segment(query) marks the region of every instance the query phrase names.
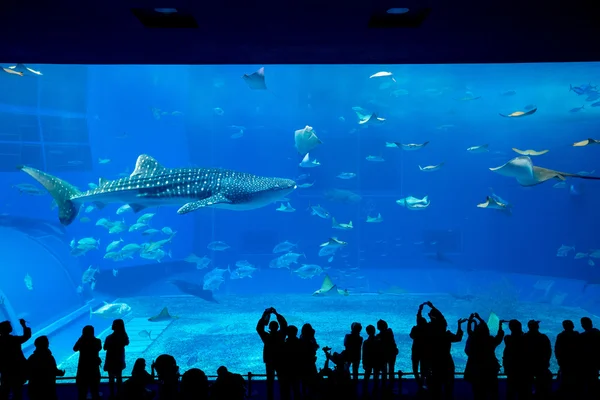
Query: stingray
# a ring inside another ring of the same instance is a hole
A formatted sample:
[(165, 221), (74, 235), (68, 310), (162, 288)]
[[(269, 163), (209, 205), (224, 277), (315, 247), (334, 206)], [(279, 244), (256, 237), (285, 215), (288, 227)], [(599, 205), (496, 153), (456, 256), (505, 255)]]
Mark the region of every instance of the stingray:
[(512, 150), (519, 154), (526, 156), (537, 156), (545, 154), (550, 151), (548, 150), (537, 151), (528, 149), (529, 150), (520, 150), (516, 148), (512, 148)]
[(255, 72), (251, 74), (244, 74), (242, 77), (250, 89), (255, 90), (267, 90), (267, 88), (265, 80), (264, 67), (261, 68)]
[(348, 296), (349, 294), (347, 290), (337, 288), (337, 285), (334, 284), (329, 276), (325, 275), (321, 288), (313, 293), (313, 296), (324, 296), (337, 295)]
[(500, 116), (510, 118), (515, 118), (528, 116), (533, 114), (537, 111), (537, 107), (524, 111), (516, 111), (509, 114), (505, 114), (499, 113)]
[(177, 316), (173, 316), (169, 314), (168, 309), (167, 307), (164, 307), (158, 315), (148, 318), (149, 323), (150, 322), (157, 322), (174, 320), (180, 318)]
[(486, 208), (502, 210), (508, 210), (508, 205), (497, 200), (490, 196), (487, 196), (486, 201), (483, 203), (477, 205), (478, 208)]
[(575, 143), (572, 145), (575, 147), (584, 147), (590, 145), (595, 145), (600, 144), (600, 140), (592, 139), (593, 138), (589, 138)]
[(174, 284), (181, 292), (197, 297), (210, 302), (219, 303), (213, 296), (213, 292), (210, 290), (206, 290), (201, 286), (197, 284), (181, 280), (173, 280), (169, 282)]
[(310, 152), (317, 147), (323, 143), (316, 135), (316, 133), (313, 128), (307, 125), (305, 128), (294, 131), (294, 136), (295, 146), (299, 154), (304, 155)]
[(551, 179), (556, 179), (564, 181), (567, 177), (594, 180), (600, 180), (600, 177), (587, 176), (557, 171), (541, 167), (534, 166), (530, 157), (526, 156), (517, 156), (503, 165), (495, 168), (490, 168), (490, 170), (504, 176), (515, 178), (521, 186), (535, 186)]

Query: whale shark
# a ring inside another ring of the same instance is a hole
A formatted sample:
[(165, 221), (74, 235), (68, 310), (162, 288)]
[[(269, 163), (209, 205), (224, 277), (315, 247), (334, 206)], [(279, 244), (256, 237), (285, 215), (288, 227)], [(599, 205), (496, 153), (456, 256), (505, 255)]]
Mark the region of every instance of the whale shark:
[(515, 178), (521, 186), (535, 186), (551, 179), (557, 179), (563, 181), (567, 178), (574, 178), (594, 180), (600, 180), (600, 177), (587, 176), (557, 171), (541, 167), (534, 166), (530, 157), (526, 156), (519, 156), (512, 159), (503, 165), (495, 168), (488, 168), (492, 171), (504, 176)]
[(26, 166), (19, 166), (18, 169), (30, 175), (48, 191), (57, 203), (60, 223), (66, 226), (73, 223), (83, 203), (93, 203), (99, 210), (109, 203), (127, 203), (136, 213), (148, 207), (167, 205), (183, 205), (178, 209), (177, 214), (185, 214), (206, 207), (220, 208), (232, 210), (249, 210), (266, 206), (284, 197), (298, 187), (293, 180), (283, 178), (263, 177), (241, 172), (218, 168), (166, 168), (149, 155), (142, 154), (137, 159), (135, 169), (130, 176), (114, 180), (100, 179), (97, 188), (82, 192), (70, 183), (40, 170)]

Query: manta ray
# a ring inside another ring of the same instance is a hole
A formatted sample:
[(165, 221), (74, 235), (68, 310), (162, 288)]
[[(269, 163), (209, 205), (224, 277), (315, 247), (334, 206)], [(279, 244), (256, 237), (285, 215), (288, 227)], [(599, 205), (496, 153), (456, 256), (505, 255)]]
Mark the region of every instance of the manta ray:
[(521, 186), (534, 186), (552, 179), (557, 179), (562, 181), (566, 180), (567, 177), (572, 178), (595, 180), (600, 180), (600, 177), (587, 176), (557, 171), (541, 167), (534, 166), (530, 157), (526, 156), (520, 156), (514, 158), (501, 166), (493, 168), (488, 168), (492, 171), (504, 176), (515, 178)]
[(149, 323), (150, 322), (157, 322), (174, 320), (179, 319), (179, 317), (170, 315), (167, 307), (164, 307), (158, 315), (148, 318)]
[(20, 165), (18, 169), (30, 175), (50, 193), (58, 206), (59, 220), (65, 227), (75, 220), (82, 204), (93, 203), (99, 210), (109, 203), (127, 203), (136, 213), (148, 207), (166, 205), (181, 205), (177, 214), (185, 214), (206, 207), (222, 208), (233, 210), (249, 210), (266, 206), (285, 196), (296, 189), (296, 183), (291, 179), (262, 177), (246, 173), (218, 168), (166, 168), (151, 156), (143, 154), (137, 158), (135, 169), (130, 176), (114, 180), (101, 179), (97, 188), (83, 192), (64, 180), (34, 168)]
[(331, 278), (326, 274), (321, 287), (321, 288), (313, 293), (313, 296), (326, 296), (337, 295), (348, 296), (349, 294), (348, 290), (344, 289), (338, 289), (336, 285), (332, 282)]
[(264, 67), (262, 67), (255, 72), (251, 74), (245, 74), (241, 77), (246, 83), (250, 89), (255, 90), (267, 90), (265, 79)]

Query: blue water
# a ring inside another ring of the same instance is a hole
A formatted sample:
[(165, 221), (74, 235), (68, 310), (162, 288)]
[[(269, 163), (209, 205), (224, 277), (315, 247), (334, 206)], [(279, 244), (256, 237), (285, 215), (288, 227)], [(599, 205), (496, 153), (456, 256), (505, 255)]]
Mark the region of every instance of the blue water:
[[(451, 271), (538, 275), (542, 279), (566, 278), (593, 282), (599, 278), (600, 259), (573, 256), (600, 247), (598, 236), (600, 181), (568, 179), (565, 188), (553, 188), (558, 179), (524, 189), (515, 180), (489, 171), (519, 155), (510, 148), (550, 151), (532, 158), (535, 165), (571, 173), (600, 171), (600, 146), (572, 147), (573, 143), (588, 138), (599, 139), (600, 107), (591, 106), (599, 100), (585, 101), (595, 90), (579, 95), (569, 88), (599, 83), (599, 63), (580, 64), (349, 66), (265, 66), (267, 91), (250, 90), (241, 77), (257, 70), (261, 66), (31, 66), (43, 76), (0, 75), (0, 186), (4, 187), (0, 212), (11, 219), (4, 222), (0, 240), (3, 262), (0, 287), (11, 309), (3, 308), (5, 318), (26, 318), (37, 331), (90, 302), (94, 307), (120, 298), (182, 294), (167, 280), (175, 278), (202, 284), (202, 276), (213, 267), (225, 268), (245, 259), (258, 268), (251, 279), (225, 280), (214, 297), (273, 294), (273, 302), (287, 294), (310, 294), (319, 287), (324, 275), (302, 280), (291, 271), (269, 269), (273, 247), (284, 240), (298, 244), (297, 251), (306, 255), (303, 263), (321, 265), (350, 296), (398, 287), (407, 292), (464, 292), (472, 289), (422, 286), (423, 281), (435, 281)], [(295, 179), (308, 172), (312, 188), (298, 189), (288, 196), (295, 213), (276, 212), (279, 202), (251, 212), (205, 209), (181, 216), (173, 206), (116, 216), (119, 203), (78, 215), (91, 220), (60, 227), (50, 196), (21, 194), (13, 185), (37, 182), (14, 168), (18, 164), (34, 165), (83, 189), (89, 184), (131, 173), (140, 154), (150, 154), (166, 167), (219, 167), (260, 175)], [(160, 262), (137, 257), (117, 263), (103, 258), (106, 245), (121, 237), (127, 245), (166, 237), (161, 233), (151, 238), (127, 231), (113, 236), (95, 223), (100, 217), (130, 224), (145, 212), (155, 213), (149, 226), (158, 229), (169, 227), (177, 233), (165, 249), (172, 253)], [(322, 144), (309, 154), (322, 164), (310, 170), (298, 167), (303, 156), (294, 148), (294, 130), (312, 126)], [(599, 307), (579, 288), (553, 293), (568, 294), (563, 303), (593, 312)], [(491, 194), (491, 190), (513, 205), (511, 215), (475, 207)], [(70, 256), (70, 241), (86, 237), (100, 239), (99, 248), (79, 257)], [(317, 255), (320, 244), (334, 236), (348, 243), (331, 261)], [(331, 220), (313, 216), (308, 210), (311, 205), (323, 205), (339, 223), (353, 222), (354, 230), (332, 230)], [(334, 189), (349, 190), (361, 196), (360, 202), (348, 204), (326, 200), (324, 192)], [(409, 196), (430, 196), (430, 207), (414, 212), (396, 204), (396, 200)], [(386, 119), (382, 125), (361, 125), (352, 107), (359, 106)], [(87, 285), (78, 293), (82, 273), (90, 266), (100, 269), (94, 291)], [(182, 260), (192, 254), (212, 258), (210, 269), (200, 270)], [(386, 142), (426, 143), (427, 147), (412, 152), (384, 146)], [(532, 105), (538, 108), (535, 114), (520, 118), (500, 117)], [(210, 241), (225, 241), (231, 248), (221, 253), (205, 248)], [(470, 154), (467, 147), (489, 144), (489, 153)], [(565, 257), (556, 257), (561, 244), (576, 247)], [(418, 167), (443, 163), (439, 172), (421, 172)], [(395, 82), (388, 78), (368, 78), (379, 71), (392, 71)], [(471, 288), (491, 283), (480, 275), (469, 282)], [(532, 285), (518, 288), (524, 300), (531, 300)], [(355, 172), (355, 179), (343, 180), (335, 177), (342, 172)], [(366, 223), (366, 218), (381, 213), (382, 223)], [(384, 157), (384, 162), (367, 162), (368, 155)], [(230, 137), (241, 129), (230, 126), (245, 126), (243, 137)], [(30, 291), (23, 281), (28, 273), (34, 287)], [(60, 340), (64, 355), (70, 352), (67, 340)], [(158, 303), (146, 313), (155, 314), (161, 309)], [(97, 322), (99, 333), (107, 323)]]

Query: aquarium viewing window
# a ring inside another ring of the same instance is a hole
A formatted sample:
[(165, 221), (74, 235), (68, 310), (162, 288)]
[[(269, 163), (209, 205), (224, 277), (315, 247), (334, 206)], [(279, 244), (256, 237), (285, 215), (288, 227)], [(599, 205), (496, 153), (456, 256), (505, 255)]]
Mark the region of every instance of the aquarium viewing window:
[[(34, 65), (5, 62), (0, 71), (0, 182), (4, 189), (0, 212), (0, 248), (4, 256), (0, 279), (0, 316), (11, 321), (17, 334), (21, 317), (33, 328), (34, 337), (24, 347), (26, 355), (31, 354), (35, 337), (46, 334), (60, 367), (74, 377), (79, 356), (71, 350), (83, 327), (90, 324), (104, 341), (114, 318), (123, 318), (131, 342), (126, 351), (126, 376), (140, 356), (150, 362), (163, 353), (174, 355), (182, 371), (196, 366), (212, 376), (221, 364), (233, 372), (263, 374), (262, 343), (255, 327), (265, 308), (275, 307), (291, 326), (313, 325), (319, 345), (340, 351), (351, 324), (358, 320), (365, 327), (383, 318), (394, 331), (399, 350), (395, 369), (410, 372), (410, 333), (419, 304), (429, 300), (444, 314), (452, 331), (457, 320), (477, 311), (496, 330), (499, 319), (542, 320), (541, 329), (554, 341), (563, 320), (591, 316), (597, 323), (600, 245), (596, 233), (598, 220), (600, 95), (597, 63), (450, 65), (122, 65)], [(452, 346), (457, 372), (465, 370), (464, 340)], [(318, 366), (322, 367), (325, 355), (318, 351)], [(405, 8), (392, 8), (387, 13), (401, 14)]]

